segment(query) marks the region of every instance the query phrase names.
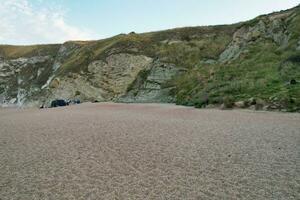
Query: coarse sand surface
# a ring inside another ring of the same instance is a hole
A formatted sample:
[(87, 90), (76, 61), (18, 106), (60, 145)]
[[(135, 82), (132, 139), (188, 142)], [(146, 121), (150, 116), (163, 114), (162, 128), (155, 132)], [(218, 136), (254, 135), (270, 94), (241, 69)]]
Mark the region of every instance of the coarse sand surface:
[(258, 112), (246, 110), (235, 110), (225, 111), (213, 109), (205, 109), (201, 110), (185, 107), (166, 104), (140, 104), (89, 103), (81, 105), (49, 109), (0, 109), (0, 200), (18, 199), (22, 200), (45, 199), (53, 200), (66, 199), (186, 199), (265, 199), (300, 200), (300, 114), (268, 112)]

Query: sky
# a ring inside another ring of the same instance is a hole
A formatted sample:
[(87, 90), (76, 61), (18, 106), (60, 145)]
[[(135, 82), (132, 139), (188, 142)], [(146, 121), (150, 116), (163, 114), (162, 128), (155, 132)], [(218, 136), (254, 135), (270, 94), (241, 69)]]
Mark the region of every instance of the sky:
[(300, 4), (300, 0), (0, 0), (0, 44), (26, 45), (30, 44), (53, 43), (60, 43), (71, 40), (91, 40), (107, 38), (122, 33), (127, 33), (134, 31), (138, 33), (161, 30), (179, 27), (209, 25), (230, 24), (251, 19), (261, 14), (265, 14), (290, 8)]

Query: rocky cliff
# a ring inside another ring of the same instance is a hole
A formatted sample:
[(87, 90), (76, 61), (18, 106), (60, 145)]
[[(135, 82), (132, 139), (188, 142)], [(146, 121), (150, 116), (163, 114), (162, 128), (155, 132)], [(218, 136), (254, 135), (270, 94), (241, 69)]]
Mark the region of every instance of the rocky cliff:
[(107, 39), (96, 41), (75, 41), (52, 45), (18, 46), (0, 45), (0, 105), (35, 106), (48, 103), (55, 98), (71, 99), (79, 99), (83, 101), (157, 102), (172, 102), (200, 107), (210, 104), (223, 104), (227, 101), (245, 101), (250, 98), (255, 98), (267, 105), (294, 111), (300, 108), (300, 9), (297, 7), (292, 9), (258, 17), (251, 21), (230, 25), (184, 28), (141, 34), (123, 34)]

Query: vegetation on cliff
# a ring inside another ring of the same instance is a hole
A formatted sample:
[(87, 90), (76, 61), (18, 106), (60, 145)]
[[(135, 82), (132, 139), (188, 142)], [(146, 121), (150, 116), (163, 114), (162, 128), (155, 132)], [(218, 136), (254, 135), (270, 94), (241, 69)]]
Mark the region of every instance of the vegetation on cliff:
[[(137, 77), (131, 82), (126, 82), (126, 90), (115, 89), (119, 94), (112, 94), (114, 90), (109, 91), (111, 95), (104, 95), (102, 100), (118, 99), (119, 95), (125, 96), (130, 93), (130, 98), (140, 94), (139, 89), (143, 88), (143, 95), (148, 92), (148, 96), (152, 94), (153, 84), (156, 84), (155, 90), (168, 89), (168, 95), (174, 98), (160, 98), (163, 99), (171, 99), (178, 104), (200, 107), (204, 107), (210, 104), (224, 104), (230, 107), (234, 102), (243, 101), (251, 106), (251, 98), (270, 108), (283, 109), (290, 111), (299, 111), (300, 107), (300, 9), (297, 7), (290, 10), (264, 15), (247, 22), (230, 25), (181, 28), (163, 31), (140, 34), (133, 33), (127, 34), (121, 34), (111, 38), (97, 41), (73, 41), (60, 45), (47, 45), (25, 46), (19, 47), (6, 45), (0, 46), (0, 58), (7, 61), (24, 57), (43, 56), (49, 56), (46, 68), (47, 73), (42, 74), (43, 77), (34, 82), (38, 88), (45, 84), (44, 88), (35, 93), (46, 98), (60, 87), (50, 88), (44, 82), (55, 80), (63, 79), (65, 83), (71, 84), (71, 77), (80, 77), (80, 81), (91, 81), (92, 89), (88, 92), (89, 96), (83, 98), (92, 99), (92, 92), (98, 88), (105, 91), (103, 82), (112, 83), (114, 79), (120, 82), (121, 76), (118, 70), (101, 71), (104, 75), (111, 76), (109, 80), (101, 79), (101, 84), (96, 82), (94, 75), (89, 70), (89, 65), (94, 62), (107, 63), (108, 68), (120, 67), (118, 60), (111, 61), (112, 58), (117, 59), (129, 54), (128, 59), (138, 61), (134, 56), (144, 56), (152, 60), (152, 64), (144, 65), (138, 62), (140, 72), (136, 71)], [(83, 94), (89, 88), (73, 88), (76, 92), (75, 96)], [(114, 71), (118, 71), (116, 75), (108, 74)], [(173, 76), (166, 76), (170, 72)], [(113, 64), (108, 64), (108, 59)], [(27, 69), (28, 73), (34, 73)], [(27, 84), (33, 84), (29, 80)], [(0, 88), (0, 92), (5, 90)]]

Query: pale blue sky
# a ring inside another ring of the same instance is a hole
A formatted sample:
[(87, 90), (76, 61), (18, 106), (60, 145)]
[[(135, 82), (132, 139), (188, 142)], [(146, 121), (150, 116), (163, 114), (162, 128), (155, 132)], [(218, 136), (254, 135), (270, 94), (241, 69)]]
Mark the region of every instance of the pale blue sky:
[(51, 43), (62, 42), (66, 40), (83, 39), (99, 39), (115, 35), (121, 33), (127, 33), (132, 31), (139, 32), (144, 32), (160, 30), (178, 27), (207, 25), (226, 24), (248, 20), (260, 15), (293, 7), (299, 4), (300, 0), (0, 0), (0, 43), (19, 44), (46, 43)]

